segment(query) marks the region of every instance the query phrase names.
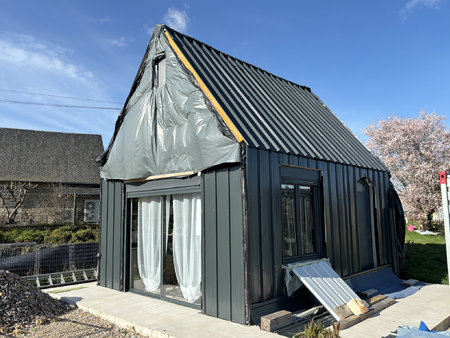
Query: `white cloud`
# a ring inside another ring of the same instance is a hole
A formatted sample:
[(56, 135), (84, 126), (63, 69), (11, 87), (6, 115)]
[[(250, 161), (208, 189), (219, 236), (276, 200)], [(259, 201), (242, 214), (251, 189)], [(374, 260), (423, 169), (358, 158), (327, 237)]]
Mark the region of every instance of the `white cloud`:
[(106, 16), (104, 17), (99, 19), (98, 22), (101, 23), (108, 23), (112, 21), (110, 17)]
[(163, 18), (164, 22), (165, 23), (170, 27), (176, 30), (184, 33), (187, 29), (188, 24), (190, 20), (186, 12), (184, 11), (179, 10), (175, 8), (169, 8), (166, 14), (165, 14)]
[(428, 8), (434, 9), (438, 9), (439, 8), (439, 4), (441, 0), (410, 0), (406, 2), (406, 3), (399, 12), (399, 13), (401, 17), (402, 21), (405, 21), (411, 12), (415, 10), (417, 7), (421, 7), (422, 6)]
[(0, 61), (18, 66), (29, 67), (42, 71), (46, 71), (74, 79), (85, 81), (89, 81), (94, 79), (94, 75), (90, 72), (66, 60), (66, 54), (73, 52), (63, 47), (53, 45), (37, 40), (33, 37), (28, 35), (24, 35), (14, 34), (14, 39), (0, 39)]
[(119, 37), (121, 38), (107, 40), (107, 42), (111, 44), (112, 45), (119, 47), (124, 47), (128, 45), (129, 43), (129, 39), (125, 37)]

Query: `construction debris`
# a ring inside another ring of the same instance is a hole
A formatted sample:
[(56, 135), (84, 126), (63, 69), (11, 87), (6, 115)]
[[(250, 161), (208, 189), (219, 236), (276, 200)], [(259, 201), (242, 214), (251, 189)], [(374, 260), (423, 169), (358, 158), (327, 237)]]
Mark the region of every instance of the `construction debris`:
[(18, 335), (26, 328), (32, 326), (38, 326), (46, 323), (53, 318), (69, 311), (76, 307), (59, 301), (38, 289), (35, 285), (31, 285), (22, 279), (17, 275), (6, 271), (0, 270), (0, 334), (9, 334)]

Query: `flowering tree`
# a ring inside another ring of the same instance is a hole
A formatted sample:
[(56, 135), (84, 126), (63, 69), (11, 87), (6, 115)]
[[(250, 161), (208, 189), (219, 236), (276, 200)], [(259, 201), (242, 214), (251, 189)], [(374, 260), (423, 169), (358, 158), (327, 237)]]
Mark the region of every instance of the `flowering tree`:
[(428, 113), (421, 111), (419, 118), (412, 118), (402, 119), (398, 117), (391, 117), (386, 120), (381, 120), (366, 127), (363, 132), (369, 137), (367, 145), (374, 153), (382, 159), (391, 172), (392, 180), (398, 192), (405, 210), (409, 218), (419, 221), (426, 228), (430, 228), (433, 214), (441, 206), (441, 195), (438, 177), (439, 171), (450, 169), (450, 133), (444, 124), (445, 116)]

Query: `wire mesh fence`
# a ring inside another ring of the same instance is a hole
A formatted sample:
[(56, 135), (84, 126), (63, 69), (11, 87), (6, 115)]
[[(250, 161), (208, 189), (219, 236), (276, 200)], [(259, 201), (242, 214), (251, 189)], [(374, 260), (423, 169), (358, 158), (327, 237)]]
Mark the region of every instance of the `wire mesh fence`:
[(93, 268), (97, 268), (97, 255), (99, 247), (99, 242), (90, 242), (88, 243), (52, 244), (22, 243), (18, 243), (0, 244), (0, 270), (7, 270), (22, 276), (26, 276), (87, 269)]

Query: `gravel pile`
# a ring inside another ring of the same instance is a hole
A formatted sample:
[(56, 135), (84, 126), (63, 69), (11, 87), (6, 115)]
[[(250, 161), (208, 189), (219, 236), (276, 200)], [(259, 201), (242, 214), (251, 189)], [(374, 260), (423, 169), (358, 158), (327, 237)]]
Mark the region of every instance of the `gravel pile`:
[(9, 334), (18, 335), (25, 330), (32, 326), (38, 326), (46, 323), (53, 318), (74, 309), (74, 306), (59, 301), (41, 291), (34, 285), (29, 284), (17, 275), (6, 271), (0, 270), (0, 334)]

